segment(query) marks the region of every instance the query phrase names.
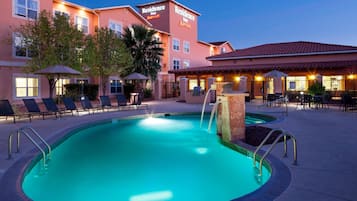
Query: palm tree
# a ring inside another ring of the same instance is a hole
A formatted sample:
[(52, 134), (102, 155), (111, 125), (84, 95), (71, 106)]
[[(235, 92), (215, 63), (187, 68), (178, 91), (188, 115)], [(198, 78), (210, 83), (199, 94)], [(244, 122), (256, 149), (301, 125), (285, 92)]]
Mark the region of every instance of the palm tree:
[(123, 38), (122, 38), (127, 47), (130, 51), (133, 59), (133, 67), (126, 73), (138, 72), (150, 77), (152, 81), (155, 80), (158, 73), (161, 69), (160, 61), (163, 54), (163, 48), (161, 48), (161, 42), (154, 37), (157, 32), (155, 30), (146, 28), (145, 26), (139, 25), (132, 25), (132, 28), (126, 27), (124, 30)]

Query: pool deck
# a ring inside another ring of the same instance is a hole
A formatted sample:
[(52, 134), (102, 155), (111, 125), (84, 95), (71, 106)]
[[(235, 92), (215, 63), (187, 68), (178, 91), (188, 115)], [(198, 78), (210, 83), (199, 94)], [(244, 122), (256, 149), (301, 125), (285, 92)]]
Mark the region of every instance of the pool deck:
[[(280, 118), (276, 122), (263, 125), (272, 128), (282, 128), (287, 130), (294, 134), (297, 139), (298, 147), (298, 166), (292, 165), (292, 146), (288, 147), (288, 158), (282, 158), (282, 143), (278, 144), (272, 153), (273, 155), (282, 160), (291, 171), (292, 179), (290, 185), (275, 201), (350, 201), (357, 200), (357, 112), (344, 112), (335, 106), (328, 109), (314, 109), (300, 110), (294, 103), (289, 104), (289, 110), (288, 115), (285, 115), (282, 108), (262, 106), (261, 102), (258, 101), (246, 104), (246, 112), (253, 112), (269, 114)], [(85, 113), (79, 116), (65, 116), (60, 119), (56, 119), (52, 116), (46, 117), (46, 120), (36, 119), (31, 123), (24, 119), (15, 124), (10, 121), (0, 120), (0, 181), (4, 174), (18, 159), (34, 148), (27, 140), (23, 140), (21, 145), (22, 151), (18, 154), (14, 154), (11, 160), (7, 159), (8, 136), (10, 132), (27, 125), (31, 125), (34, 128), (46, 139), (53, 139), (59, 133), (79, 125), (113, 118), (117, 118), (141, 114), (158, 113), (191, 112), (200, 112), (202, 107), (200, 104), (190, 104), (180, 103), (173, 101), (152, 101), (147, 103), (149, 104), (149, 110), (139, 110), (106, 112), (102, 112), (92, 115), (88, 115)], [(2, 189), (0, 189), (0, 195), (6, 192)], [(208, 112), (211, 107), (207, 107)]]

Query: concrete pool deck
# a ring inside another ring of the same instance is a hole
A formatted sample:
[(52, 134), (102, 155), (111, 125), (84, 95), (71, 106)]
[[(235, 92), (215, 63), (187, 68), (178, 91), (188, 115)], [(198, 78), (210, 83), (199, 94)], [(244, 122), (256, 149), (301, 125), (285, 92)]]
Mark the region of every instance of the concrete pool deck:
[[(290, 104), (289, 109), (288, 116), (281, 112), (282, 108), (272, 108), (261, 106), (261, 102), (253, 102), (246, 105), (247, 112), (253, 112), (269, 114), (278, 117), (280, 120), (264, 125), (273, 128), (282, 128), (287, 130), (294, 134), (297, 139), (298, 147), (298, 166), (292, 165), (292, 148), (289, 142), (288, 158), (282, 158), (282, 145), (280, 144), (273, 150), (272, 154), (283, 161), (291, 171), (292, 179), (290, 184), (286, 190), (275, 200), (280, 201), (299, 201), (303, 200), (310, 201), (348, 201), (357, 200), (357, 192), (356, 188), (357, 184), (357, 142), (357, 112), (344, 112), (336, 108), (325, 109), (297, 110), (296, 104)], [(21, 146), (23, 148), (21, 154), (13, 154), (13, 159), (7, 161), (7, 144), (9, 133), (23, 126), (30, 125), (38, 131), (43, 136), (47, 139), (51, 139), (60, 132), (71, 128), (76, 125), (93, 122), (106, 119), (124, 117), (134, 115), (153, 113), (196, 112), (200, 112), (202, 105), (198, 104), (192, 104), (178, 103), (174, 101), (154, 101), (148, 102), (150, 110), (136, 110), (128, 111), (102, 112), (93, 115), (73, 116), (65, 116), (58, 120), (51, 116), (46, 117), (46, 120), (35, 119), (31, 124), (26, 120), (22, 120), (15, 124), (9, 120), (5, 123), (0, 119), (0, 180), (4, 174), (16, 161), (19, 157), (34, 148), (27, 140), (23, 140)], [(4, 193), (0, 188), (0, 195)], [(208, 106), (207, 111), (211, 110)]]

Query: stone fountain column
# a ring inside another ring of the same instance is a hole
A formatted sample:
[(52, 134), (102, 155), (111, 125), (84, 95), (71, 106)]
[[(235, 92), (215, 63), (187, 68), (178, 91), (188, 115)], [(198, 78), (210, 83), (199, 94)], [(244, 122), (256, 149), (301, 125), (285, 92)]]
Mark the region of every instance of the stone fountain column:
[(217, 111), (217, 133), (222, 135), (222, 139), (226, 141), (245, 140), (245, 96), (249, 96), (247, 93), (243, 93), (233, 92), (228, 89), (230, 84), (226, 82), (216, 82), (216, 90), (217, 100), (219, 104)]
[(243, 93), (223, 93), (223, 97), (220, 97), (222, 102), (221, 107), (222, 107), (221, 116), (221, 124), (222, 122), (221, 128), (222, 140), (226, 141), (245, 140), (245, 97), (249, 94)]

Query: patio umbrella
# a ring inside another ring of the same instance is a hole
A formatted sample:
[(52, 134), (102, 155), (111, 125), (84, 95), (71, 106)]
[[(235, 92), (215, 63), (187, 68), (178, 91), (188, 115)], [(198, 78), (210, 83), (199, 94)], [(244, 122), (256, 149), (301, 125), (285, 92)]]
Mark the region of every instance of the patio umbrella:
[(50, 97), (52, 97), (54, 89), (56, 85), (56, 83), (61, 77), (62, 76), (78, 75), (82, 74), (78, 71), (71, 68), (67, 66), (61, 65), (53, 65), (55, 66), (50, 66), (46, 68), (36, 71), (35, 74), (45, 75), (48, 76), (48, 80), (50, 85)]
[(264, 77), (279, 78), (288, 76), (288, 74), (282, 72), (277, 70), (273, 70), (269, 72), (264, 74)]
[(126, 80), (147, 80), (150, 79), (146, 76), (142, 74), (138, 73), (134, 72), (136, 73), (132, 73), (124, 78)]

